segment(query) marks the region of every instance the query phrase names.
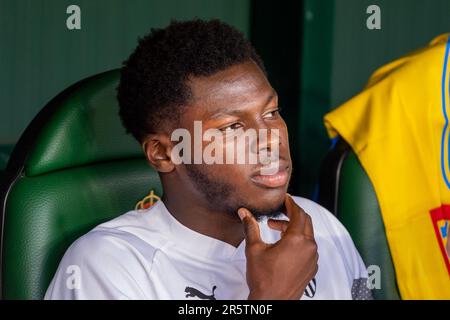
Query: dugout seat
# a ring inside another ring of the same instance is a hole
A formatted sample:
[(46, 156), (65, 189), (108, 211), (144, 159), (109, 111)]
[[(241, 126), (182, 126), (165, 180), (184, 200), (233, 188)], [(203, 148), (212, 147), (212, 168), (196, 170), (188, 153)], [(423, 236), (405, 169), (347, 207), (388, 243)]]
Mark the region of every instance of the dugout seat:
[(138, 143), (126, 134), (120, 123), (116, 98), (116, 89), (120, 73), (118, 69), (87, 78), (68, 88), (46, 105), (27, 128), (12, 152), (0, 186), (1, 238), (0, 248), (1, 270), (0, 274), (1, 294), (3, 299), (42, 299), (49, 284), (65, 251), (72, 242), (98, 224), (133, 209), (136, 203), (152, 190), (160, 196), (162, 191), (158, 175), (147, 163)]
[(344, 140), (339, 139), (335, 145), (327, 155), (322, 164), (320, 176), (318, 202), (334, 214), (342, 222), (349, 232), (366, 265), (380, 266), (380, 288), (371, 290), (375, 299), (400, 299), (395, 273), (382, 219), (381, 213), (377, 198), (371, 182), (356, 156)]

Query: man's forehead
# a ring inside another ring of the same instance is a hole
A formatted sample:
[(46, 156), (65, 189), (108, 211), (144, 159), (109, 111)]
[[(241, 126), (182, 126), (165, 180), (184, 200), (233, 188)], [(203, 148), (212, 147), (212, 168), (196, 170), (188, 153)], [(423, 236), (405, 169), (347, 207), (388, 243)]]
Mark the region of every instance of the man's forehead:
[(189, 84), (193, 95), (194, 103), (201, 103), (202, 100), (217, 101), (227, 101), (231, 103), (235, 101), (242, 104), (246, 100), (253, 100), (259, 96), (263, 99), (268, 95), (273, 95), (273, 90), (261, 69), (252, 61), (233, 66), (208, 77), (198, 77), (190, 79)]

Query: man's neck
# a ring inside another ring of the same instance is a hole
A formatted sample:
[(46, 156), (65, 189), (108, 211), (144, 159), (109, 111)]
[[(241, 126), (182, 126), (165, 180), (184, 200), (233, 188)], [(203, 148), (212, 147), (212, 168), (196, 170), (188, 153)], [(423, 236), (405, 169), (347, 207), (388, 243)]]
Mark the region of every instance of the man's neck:
[(195, 202), (192, 197), (190, 197), (185, 194), (176, 194), (169, 192), (164, 192), (162, 200), (171, 215), (182, 224), (191, 230), (227, 243), (237, 248), (244, 238), (244, 231), (243, 226), (239, 219), (232, 217), (228, 213), (214, 211), (206, 206)]

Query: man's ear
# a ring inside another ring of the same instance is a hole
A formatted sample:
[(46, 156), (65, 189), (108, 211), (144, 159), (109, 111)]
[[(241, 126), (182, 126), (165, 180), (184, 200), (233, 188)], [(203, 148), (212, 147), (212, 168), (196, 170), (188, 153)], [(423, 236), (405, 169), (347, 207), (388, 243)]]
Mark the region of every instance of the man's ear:
[(170, 172), (174, 170), (175, 166), (171, 159), (172, 146), (172, 142), (166, 134), (160, 133), (155, 134), (149, 134), (142, 143), (142, 147), (145, 154), (149, 163), (159, 172)]

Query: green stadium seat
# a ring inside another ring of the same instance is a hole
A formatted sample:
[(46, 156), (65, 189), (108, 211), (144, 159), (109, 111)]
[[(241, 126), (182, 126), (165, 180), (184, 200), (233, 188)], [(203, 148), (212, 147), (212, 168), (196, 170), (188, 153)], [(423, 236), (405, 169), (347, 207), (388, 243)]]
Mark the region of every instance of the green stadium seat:
[(70, 244), (79, 237), (100, 223), (133, 209), (136, 203), (152, 190), (159, 196), (162, 191), (158, 174), (147, 163), (138, 143), (126, 134), (120, 123), (116, 98), (116, 89), (120, 72), (114, 70), (80, 81), (60, 94), (44, 107), (28, 127), (11, 154), (0, 188), (2, 221), (1, 228), (1, 294), (3, 299), (42, 299), (64, 253)]
[(347, 143), (340, 139), (326, 157), (323, 162), (320, 177), (318, 202), (332, 212), (344, 225), (350, 233), (355, 244), (367, 266), (373, 265), (380, 267), (380, 288), (371, 290), (375, 299), (400, 299), (394, 267), (389, 249), (378, 201), (371, 182), (356, 156)]

